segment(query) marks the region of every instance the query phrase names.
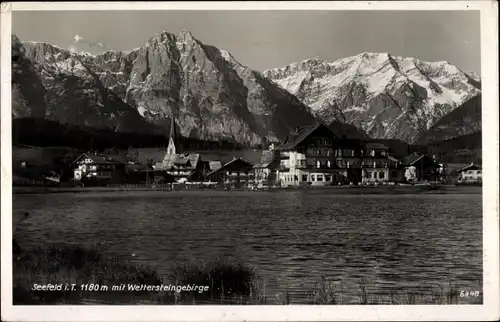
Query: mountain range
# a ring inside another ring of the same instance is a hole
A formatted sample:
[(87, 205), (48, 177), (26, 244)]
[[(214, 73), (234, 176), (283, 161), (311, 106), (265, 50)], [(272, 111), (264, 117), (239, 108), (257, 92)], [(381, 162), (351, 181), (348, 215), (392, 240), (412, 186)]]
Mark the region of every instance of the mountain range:
[(14, 118), (33, 117), (63, 123), (122, 132), (168, 135), (172, 115), (181, 136), (204, 140), (227, 140), (250, 145), (284, 140), (296, 127), (321, 122), (327, 123), (339, 135), (361, 138), (398, 139), (411, 143), (450, 138), (481, 130), (481, 101), (480, 78), (476, 75), (464, 72), (447, 62), (427, 63), (413, 58), (405, 58), (379, 53), (365, 53), (331, 62), (310, 59), (281, 68), (258, 72), (240, 63), (227, 51), (203, 43), (184, 30), (178, 35), (161, 31), (140, 47), (128, 52), (108, 51), (98, 55), (73, 52), (47, 43), (22, 41), (13, 35), (12, 110)]
[[(372, 138), (387, 139), (399, 139), (409, 143), (425, 142), (429, 137), (428, 130), (435, 131), (437, 125), (448, 127), (447, 135), (440, 135), (441, 139), (469, 133), (481, 129), (480, 98), (480, 78), (474, 74), (464, 72), (448, 62), (426, 62), (413, 58), (393, 56), (387, 53), (362, 53), (355, 56), (345, 58), (332, 62), (327, 62), (316, 59), (310, 59), (281, 68), (264, 71), (264, 75), (294, 95), (311, 108), (317, 117), (327, 122), (338, 121), (356, 126)], [(460, 125), (455, 122), (454, 126), (448, 126), (447, 119), (456, 118), (471, 116), (475, 119)], [(472, 105), (468, 100), (473, 100), (479, 104), (479, 115)], [(451, 113), (455, 113), (454, 117), (447, 117)], [(465, 127), (472, 124), (474, 128)]]

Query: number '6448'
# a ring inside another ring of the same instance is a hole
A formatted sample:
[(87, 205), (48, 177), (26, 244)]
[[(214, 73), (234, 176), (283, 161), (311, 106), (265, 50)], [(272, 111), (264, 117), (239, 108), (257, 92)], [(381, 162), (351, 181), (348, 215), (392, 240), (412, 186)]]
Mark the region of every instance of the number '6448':
[(464, 290), (460, 291), (460, 297), (467, 297), (471, 296), (474, 297), (478, 297), (480, 293), (479, 291), (462, 291)]

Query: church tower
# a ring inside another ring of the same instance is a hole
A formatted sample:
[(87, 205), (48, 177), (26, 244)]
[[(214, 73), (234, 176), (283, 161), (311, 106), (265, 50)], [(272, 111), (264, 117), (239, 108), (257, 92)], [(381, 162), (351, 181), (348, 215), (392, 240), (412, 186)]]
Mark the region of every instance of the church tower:
[(171, 124), (170, 131), (169, 142), (167, 150), (167, 154), (170, 155), (176, 154), (175, 137), (175, 121), (173, 112), (172, 111), (171, 120)]

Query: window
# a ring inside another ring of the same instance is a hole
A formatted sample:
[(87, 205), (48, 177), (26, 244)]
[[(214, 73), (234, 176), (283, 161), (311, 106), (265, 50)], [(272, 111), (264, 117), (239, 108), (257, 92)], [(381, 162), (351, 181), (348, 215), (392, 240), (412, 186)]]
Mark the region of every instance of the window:
[(317, 181), (321, 181), (322, 183), (323, 179), (323, 175), (319, 174), (317, 176)]
[(371, 150), (370, 153), (371, 156), (375, 156), (375, 150)]
[(313, 174), (311, 174), (311, 181), (313, 181), (314, 183), (315, 179), (315, 175)]
[(331, 175), (327, 174), (325, 176), (325, 181), (330, 182), (331, 180)]
[(379, 172), (379, 177), (380, 179), (384, 179), (385, 177), (385, 172)]
[(308, 180), (308, 176), (306, 175), (302, 175), (302, 181), (307, 182)]
[(376, 179), (376, 172), (372, 172), (372, 174), (371, 172), (372, 178)]
[(347, 168), (350, 168), (350, 163), (351, 162), (347, 161)]
[(316, 168), (320, 168), (321, 166), (321, 164), (319, 160), (317, 160), (316, 163)]
[(330, 168), (331, 168), (331, 163), (329, 159), (327, 162), (327, 167)]

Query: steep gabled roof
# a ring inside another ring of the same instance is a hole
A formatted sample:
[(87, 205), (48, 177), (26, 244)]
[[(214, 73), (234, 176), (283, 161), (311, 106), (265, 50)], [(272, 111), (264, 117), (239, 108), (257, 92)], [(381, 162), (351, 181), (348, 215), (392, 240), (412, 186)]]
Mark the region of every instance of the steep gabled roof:
[(210, 175), (218, 171), (222, 170), (232, 164), (232, 163), (240, 161), (241, 162), (248, 164), (249, 166), (253, 165), (247, 161), (243, 160), (242, 158), (238, 157), (239, 158), (234, 158), (234, 159), (226, 163), (219, 168), (208, 173), (207, 175)]
[[(165, 154), (162, 162), (161, 163), (161, 167), (164, 169), (170, 169), (176, 166), (183, 165), (187, 165), (191, 168), (196, 168), (200, 159), (200, 154), (196, 153), (186, 153), (184, 154)], [(156, 167), (160, 163), (157, 163)]]
[(426, 156), (424, 155), (417, 154), (413, 154), (405, 158), (405, 162), (404, 160), (405, 165), (409, 165), (410, 166), (412, 165), (424, 157)]
[(419, 161), (425, 158), (427, 158), (427, 160), (431, 159), (434, 164), (434, 165), (439, 166), (439, 164), (430, 156), (426, 154), (418, 154), (416, 153), (409, 156), (404, 159), (404, 165), (408, 166), (412, 166), (413, 165)]
[(113, 159), (104, 157), (105, 156), (91, 154), (83, 153), (71, 163), (71, 165), (78, 161), (79, 160), (83, 157), (91, 159), (93, 162), (101, 164), (106, 163), (112, 163), (112, 160)]
[(481, 168), (482, 167), (474, 164), (469, 164), (471, 165), (468, 165), (459, 170), (459, 172), (462, 172), (470, 170), (480, 170)]
[(321, 123), (307, 126), (298, 129), (288, 137), (288, 138), (284, 143), (279, 149), (282, 150), (290, 150), (294, 149), (302, 142), (306, 139), (318, 129), (323, 128), (330, 132), (332, 137), (334, 137), (333, 131), (325, 125)]

